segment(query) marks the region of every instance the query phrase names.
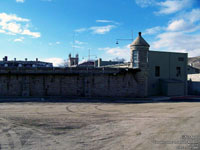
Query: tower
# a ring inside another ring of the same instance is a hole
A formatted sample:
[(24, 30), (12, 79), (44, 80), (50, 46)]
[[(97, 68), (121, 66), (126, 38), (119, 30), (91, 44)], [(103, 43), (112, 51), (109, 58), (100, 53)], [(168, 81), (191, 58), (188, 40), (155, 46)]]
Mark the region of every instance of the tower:
[(143, 39), (141, 32), (140, 33), (139, 31), (138, 36), (133, 42), (130, 46), (131, 52), (131, 58), (130, 63), (131, 61), (131, 67), (134, 68), (140, 68), (142, 70), (147, 68), (148, 58), (148, 54), (150, 45)]
[(71, 67), (77, 66), (79, 61), (79, 56), (80, 55), (76, 54), (76, 57), (72, 57), (70, 53), (69, 55), (68, 62), (68, 66)]
[(139, 32), (137, 37), (130, 46), (131, 52), (131, 66), (132, 68), (136, 68), (140, 69), (140, 72), (137, 73), (138, 89), (138, 96), (141, 97), (146, 97), (148, 94), (148, 57), (149, 49), (150, 45), (143, 39), (141, 32)]

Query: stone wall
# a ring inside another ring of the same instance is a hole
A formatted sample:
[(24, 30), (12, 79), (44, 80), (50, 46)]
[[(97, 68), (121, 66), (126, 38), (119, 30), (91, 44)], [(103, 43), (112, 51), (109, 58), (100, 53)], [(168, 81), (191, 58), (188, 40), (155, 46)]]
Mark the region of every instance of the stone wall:
[(122, 69), (100, 68), (93, 69), (85, 68), (51, 68), (47, 69), (43, 68), (39, 69), (40, 68), (0, 68), (0, 96), (30, 96), (34, 97), (51, 96), (70, 96), (93, 97), (143, 97), (140, 91), (145, 88), (144, 81), (140, 82), (141, 81), (140, 76), (137, 75), (140, 71), (136, 69)]

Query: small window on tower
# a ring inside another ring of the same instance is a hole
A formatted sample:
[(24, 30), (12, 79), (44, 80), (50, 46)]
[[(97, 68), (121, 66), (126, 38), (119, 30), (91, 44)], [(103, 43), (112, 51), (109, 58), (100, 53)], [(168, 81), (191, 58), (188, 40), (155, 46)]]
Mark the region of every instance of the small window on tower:
[(139, 66), (139, 58), (138, 51), (133, 51), (133, 68), (138, 68)]
[(155, 66), (155, 76), (158, 77), (160, 76), (160, 66)]

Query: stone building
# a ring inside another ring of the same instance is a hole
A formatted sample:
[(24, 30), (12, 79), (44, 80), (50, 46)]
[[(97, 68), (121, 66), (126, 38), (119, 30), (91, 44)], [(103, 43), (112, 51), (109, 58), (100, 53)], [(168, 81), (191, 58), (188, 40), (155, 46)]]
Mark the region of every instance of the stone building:
[(134, 68), (138, 68), (142, 71), (138, 74), (143, 77), (146, 84), (147, 92), (144, 94), (148, 96), (161, 95), (165, 95), (169, 96), (176, 95), (187, 95), (187, 53), (166, 52), (160, 51), (151, 51), (149, 50), (150, 46), (143, 38), (141, 34), (141, 32), (139, 32), (139, 34), (135, 41), (130, 45), (131, 49), (131, 67)]
[(8, 60), (8, 58), (6, 55), (3, 59), (3, 61), (0, 61), (0, 67), (27, 67), (25, 68), (31, 67), (35, 68), (40, 67), (46, 68), (47, 67), (53, 67), (53, 64), (48, 62), (39, 61), (37, 57), (35, 61), (29, 61), (26, 57), (25, 61), (20, 60), (16, 60), (16, 58), (13, 59), (15, 60)]
[(123, 61), (119, 61), (121, 60), (115, 61), (110, 61), (112, 60), (108, 61), (102, 60), (100, 57), (99, 59), (95, 61), (94, 66), (97, 67), (103, 67), (107, 66), (116, 65), (122, 64), (125, 62)]
[(130, 45), (131, 55), (130, 63), (118, 64), (114, 64), (98, 67), (78, 67), (78, 55), (74, 57), (69, 56), (69, 67), (65, 68), (55, 68), (51, 67), (45, 68), (9, 67), (4, 67), (0, 66), (0, 96), (32, 96), (36, 97), (53, 96), (60, 96), (67, 97), (71, 96), (92, 97), (127, 97), (131, 98), (164, 95), (168, 96), (183, 95), (187, 94), (187, 53), (179, 53), (151, 51), (149, 50), (150, 46), (142, 37), (140, 32), (135, 41)]
[(77, 53), (75, 57), (70, 56), (72, 55), (70, 54), (69, 53), (68, 63), (68, 67), (74, 67), (78, 66), (79, 61), (79, 57)]

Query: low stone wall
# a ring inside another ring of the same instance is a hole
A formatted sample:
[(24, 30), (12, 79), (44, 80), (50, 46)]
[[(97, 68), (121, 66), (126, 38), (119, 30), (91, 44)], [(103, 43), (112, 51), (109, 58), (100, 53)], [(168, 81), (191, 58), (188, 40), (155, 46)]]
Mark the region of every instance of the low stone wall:
[(140, 90), (145, 89), (145, 86), (143, 80), (142, 83), (137, 75), (140, 70), (128, 69), (122, 69), (100, 68), (93, 69), (87, 68), (27, 68), (0, 68), (0, 96), (31, 96), (35, 97), (50, 96), (69, 96), (92, 97), (145, 97), (144, 93), (139, 92)]

